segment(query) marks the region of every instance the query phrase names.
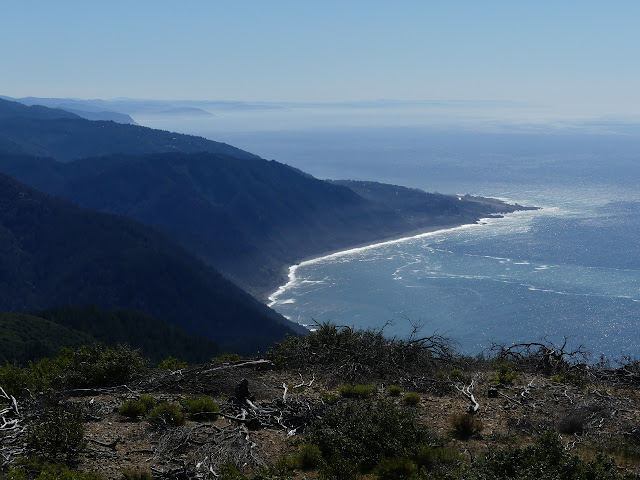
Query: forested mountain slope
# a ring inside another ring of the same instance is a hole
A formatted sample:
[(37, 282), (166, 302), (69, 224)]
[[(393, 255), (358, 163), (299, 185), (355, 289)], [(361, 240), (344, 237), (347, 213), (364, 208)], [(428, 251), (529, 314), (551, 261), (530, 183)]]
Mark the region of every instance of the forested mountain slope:
[(189, 332), (213, 339), (226, 347), (247, 351), (261, 350), (297, 327), (247, 294), (187, 252), (176, 243), (148, 227), (124, 218), (82, 209), (62, 200), (50, 197), (23, 185), (4, 175), (0, 175), (0, 311), (29, 311), (63, 305), (82, 305), (91, 303), (105, 309), (124, 308), (139, 311), (182, 327)]
[(155, 226), (256, 295), (263, 296), (281, 280), (283, 268), (305, 257), (389, 237), (429, 226), (473, 222), (485, 215), (514, 208), (501, 203), (434, 194), (381, 184), (371, 193), (354, 189), (356, 181), (339, 185), (320, 180), (278, 162), (259, 159), (244, 159), (209, 153), (188, 154), (167, 153), (132, 156), (115, 156), (85, 159), (63, 164), (51, 159), (0, 154), (0, 170), (43, 191), (62, 196), (88, 208), (119, 214)]
[(112, 121), (95, 121), (87, 120), (67, 111), (39, 106), (27, 106), (17, 102), (0, 99), (0, 152), (52, 157), (60, 161), (67, 161), (87, 157), (122, 153), (135, 154), (161, 152), (198, 152), (205, 151), (228, 154), (241, 158), (256, 158), (254, 155), (226, 144), (209, 140), (199, 137), (152, 129), (135, 125), (116, 123)]

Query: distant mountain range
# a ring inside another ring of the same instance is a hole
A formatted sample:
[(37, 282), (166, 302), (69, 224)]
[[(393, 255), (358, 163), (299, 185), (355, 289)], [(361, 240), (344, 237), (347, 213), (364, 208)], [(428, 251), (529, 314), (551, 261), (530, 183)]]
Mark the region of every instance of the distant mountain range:
[[(104, 309), (125, 308), (166, 320), (191, 332), (217, 341), (225, 347), (249, 352), (265, 348), (271, 341), (300, 329), (223, 278), (213, 267), (261, 299), (277, 287), (287, 266), (305, 257), (402, 234), (429, 226), (469, 223), (487, 215), (522, 208), (491, 200), (426, 193), (419, 190), (369, 182), (327, 182), (275, 161), (268, 161), (231, 146), (201, 138), (108, 121), (89, 121), (64, 110), (22, 104), (0, 99), (0, 171), (41, 191), (63, 197), (83, 207), (121, 216), (97, 213), (35, 191), (4, 176), (0, 178), (0, 242), (5, 247), (0, 255), (0, 278), (8, 279), (0, 291), (0, 310), (27, 311), (55, 306), (93, 304)], [(133, 221), (149, 224), (164, 234)]]
[(152, 129), (140, 126), (116, 123), (112, 121), (89, 121), (65, 110), (36, 106), (26, 106), (21, 103), (0, 99), (0, 152), (52, 157), (63, 162), (89, 157), (117, 154), (136, 154), (170, 152), (210, 152), (230, 155), (240, 158), (259, 158), (254, 155), (226, 144), (212, 141), (199, 137)]

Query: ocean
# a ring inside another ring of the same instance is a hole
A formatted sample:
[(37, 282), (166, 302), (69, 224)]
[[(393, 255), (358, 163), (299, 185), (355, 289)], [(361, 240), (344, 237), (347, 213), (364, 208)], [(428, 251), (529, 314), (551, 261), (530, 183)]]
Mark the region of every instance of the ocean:
[[(542, 341), (560, 345), (567, 339), (568, 348), (585, 347), (592, 359), (638, 357), (640, 339), (640, 169), (626, 156), (587, 158), (566, 153), (550, 161), (548, 156), (511, 157), (508, 168), (498, 165), (482, 174), (470, 167), (468, 175), (441, 172), (435, 180), (427, 163), (424, 169), (424, 190), (494, 197), (521, 204), (539, 206), (541, 210), (516, 212), (499, 219), (484, 219), (476, 224), (346, 251), (307, 261), (292, 267), (289, 282), (271, 296), (271, 306), (287, 318), (312, 328), (315, 322), (329, 322), (361, 328), (383, 328), (388, 335), (405, 338), (419, 325), (420, 335), (441, 334), (451, 338), (462, 352), (473, 355), (485, 352), (494, 344)], [(415, 185), (419, 181), (414, 173), (403, 183)]]
[(407, 337), (417, 325), (421, 335), (440, 334), (450, 337), (460, 351), (472, 355), (486, 351), (493, 344), (545, 341), (574, 348), (584, 345), (595, 362), (603, 355), (612, 360), (639, 357), (640, 345), (640, 122), (554, 116), (537, 109), (496, 105), (419, 105), (408, 113), (378, 103), (374, 106), (335, 107), (280, 105), (272, 109), (216, 110), (204, 104), (214, 115), (208, 120), (134, 118), (144, 125), (204, 135), (293, 166), (319, 178), (373, 180), (439, 192), (488, 196), (542, 208), (485, 220), (473, 225), (321, 257), (292, 267), (290, 281), (271, 296), (271, 307), (292, 320), (307, 326), (326, 321), (362, 328), (383, 329), (388, 336)]

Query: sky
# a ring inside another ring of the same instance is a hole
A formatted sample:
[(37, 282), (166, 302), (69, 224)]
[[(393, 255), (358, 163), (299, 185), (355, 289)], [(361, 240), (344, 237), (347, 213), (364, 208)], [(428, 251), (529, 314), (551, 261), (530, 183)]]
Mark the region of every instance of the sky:
[(0, 94), (14, 97), (135, 98), (263, 101), (345, 101), (378, 99), (425, 100), (499, 100), (551, 107), (563, 112), (604, 116), (640, 116), (640, 28), (640, 3), (636, 0), (537, 0), (474, 1), (278, 0), (188, 1), (0, 0), (3, 14), (0, 23)]

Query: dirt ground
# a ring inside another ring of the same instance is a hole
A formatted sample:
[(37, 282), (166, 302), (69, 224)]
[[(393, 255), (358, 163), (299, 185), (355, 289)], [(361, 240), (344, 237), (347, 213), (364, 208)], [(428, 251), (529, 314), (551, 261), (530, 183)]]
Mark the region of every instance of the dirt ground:
[[(233, 368), (211, 372), (201, 368), (194, 372), (157, 373), (156, 377), (114, 392), (76, 395), (69, 397), (69, 402), (81, 405), (87, 414), (85, 436), (87, 448), (80, 458), (79, 469), (100, 471), (108, 478), (119, 478), (123, 469), (140, 467), (160, 475), (186, 468), (214, 472), (227, 461), (235, 463), (247, 471), (252, 471), (296, 451), (304, 440), (304, 425), (293, 426), (304, 414), (327, 400), (330, 394), (339, 395), (337, 386), (330, 387), (314, 377), (254, 368)], [(637, 387), (600, 383), (572, 386), (543, 375), (519, 374), (510, 386), (495, 387), (496, 371), (482, 371), (442, 381), (443, 391), (438, 393), (422, 393), (418, 405), (406, 407), (415, 413), (417, 419), (470, 462), (491, 448), (530, 444), (538, 434), (550, 430), (559, 432), (566, 449), (592, 459), (599, 451), (613, 456), (618, 465), (640, 473), (640, 393)], [(142, 419), (128, 419), (116, 411), (124, 401), (138, 398), (141, 393), (149, 393), (159, 402), (180, 402), (192, 396), (210, 395), (220, 404), (223, 415), (214, 421), (187, 421), (184, 426), (159, 428)], [(467, 439), (456, 438), (452, 425), (452, 416), (465, 412), (471, 403), (468, 394), (472, 394), (478, 405), (476, 416), (484, 428)], [(242, 379), (247, 379), (253, 406), (259, 411), (268, 412), (258, 424), (242, 419), (242, 409), (230, 399), (236, 394), (236, 387)], [(402, 396), (392, 397), (387, 393), (388, 384), (378, 382), (375, 396), (403, 404)], [(298, 473), (298, 478), (316, 478), (314, 472)], [(473, 391), (461, 392), (473, 382)]]

